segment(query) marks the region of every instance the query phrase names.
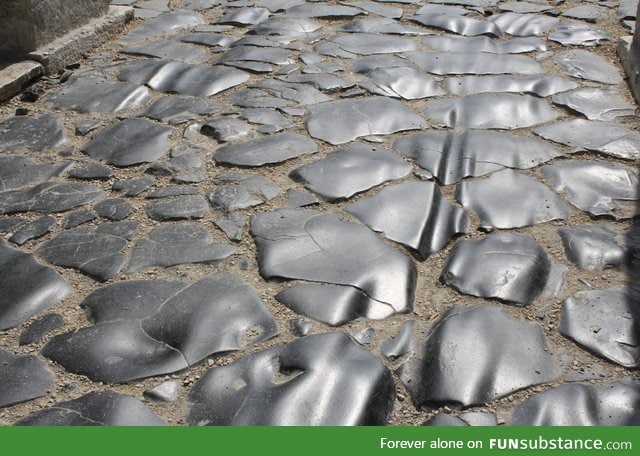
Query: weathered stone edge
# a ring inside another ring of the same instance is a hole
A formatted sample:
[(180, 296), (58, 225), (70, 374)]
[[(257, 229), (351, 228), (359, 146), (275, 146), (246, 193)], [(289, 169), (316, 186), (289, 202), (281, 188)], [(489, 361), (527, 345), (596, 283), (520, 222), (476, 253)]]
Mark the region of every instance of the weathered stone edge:
[(633, 36), (624, 36), (619, 39), (617, 48), (617, 52), (625, 72), (627, 76), (629, 85), (636, 101), (640, 103), (640, 67), (637, 63), (634, 65), (632, 50), (632, 46)]
[(45, 71), (43, 66), (40, 63), (32, 61), (24, 61), (11, 64), (0, 71), (0, 101), (3, 101), (17, 94), (30, 84), (31, 82), (44, 75)]

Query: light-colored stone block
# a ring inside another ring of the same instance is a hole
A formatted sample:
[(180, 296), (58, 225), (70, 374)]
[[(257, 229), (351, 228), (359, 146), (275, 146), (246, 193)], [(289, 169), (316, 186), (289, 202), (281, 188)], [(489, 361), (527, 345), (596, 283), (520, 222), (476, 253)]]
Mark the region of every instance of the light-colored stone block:
[(44, 74), (44, 68), (40, 63), (32, 61), (25, 61), (0, 65), (0, 102), (13, 96), (29, 85), (30, 83)]
[(621, 37), (618, 42), (617, 51), (619, 57), (622, 65), (627, 76), (629, 85), (636, 100), (640, 103), (640, 54), (634, 49), (632, 36)]

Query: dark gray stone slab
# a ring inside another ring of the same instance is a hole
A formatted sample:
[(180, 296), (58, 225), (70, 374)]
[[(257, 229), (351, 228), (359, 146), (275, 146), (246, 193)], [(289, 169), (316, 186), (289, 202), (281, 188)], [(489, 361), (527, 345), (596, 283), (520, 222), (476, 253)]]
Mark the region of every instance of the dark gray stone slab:
[(388, 181), (402, 178), (411, 172), (411, 166), (387, 150), (360, 143), (354, 143), (330, 154), (325, 158), (303, 166), (293, 171), (293, 176), (304, 181), (306, 187), (328, 200), (333, 200), (349, 198), (357, 193), (367, 190)]
[(581, 269), (594, 270), (602, 270), (608, 267), (621, 268), (630, 260), (627, 256), (632, 254), (624, 248), (624, 238), (615, 231), (615, 226), (608, 224), (600, 225), (585, 225), (578, 228), (562, 228), (558, 230), (563, 242), (567, 257)]
[(239, 241), (243, 240), (244, 228), (248, 220), (248, 217), (237, 214), (227, 214), (214, 219), (214, 224), (225, 233), (225, 234), (230, 240)]
[(39, 238), (51, 231), (56, 224), (56, 218), (49, 216), (42, 216), (28, 223), (15, 232), (9, 239), (9, 241), (17, 245), (21, 245), (30, 240)]
[(640, 198), (640, 180), (637, 169), (614, 163), (574, 160), (543, 166), (541, 170), (544, 176), (549, 181), (556, 191), (566, 194), (567, 198), (572, 205), (595, 216), (607, 215), (619, 220), (632, 218), (640, 213), (637, 203)]
[(488, 76), (474, 76), (450, 77), (445, 80), (444, 85), (446, 90), (455, 95), (463, 96), (480, 93), (496, 93), (504, 92), (533, 94), (543, 98), (556, 93), (578, 88), (580, 86), (575, 82), (558, 76), (540, 75), (490, 75)]
[(263, 79), (251, 85), (252, 88), (256, 88), (276, 97), (295, 102), (302, 106), (306, 106), (313, 105), (331, 100), (331, 98), (308, 84), (304, 84), (288, 83), (273, 79)]
[(309, 192), (303, 190), (299, 190), (294, 188), (287, 189), (286, 195), (288, 206), (292, 208), (300, 208), (318, 204), (320, 201), (316, 196)]
[(202, 158), (195, 153), (187, 152), (180, 155), (173, 156), (170, 160), (162, 162), (157, 162), (151, 165), (146, 172), (156, 175), (164, 176), (171, 176), (172, 180), (179, 183), (196, 183), (201, 182), (207, 179), (206, 170), (206, 164)]
[(406, 182), (401, 184), (386, 187), (371, 198), (362, 199), (345, 207), (344, 210), (350, 213), (374, 230), (380, 232), (387, 238), (407, 246), (414, 250), (421, 260), (425, 260), (435, 253), (443, 249), (453, 237), (466, 232), (469, 223), (467, 214), (462, 209), (451, 204), (441, 193), (436, 184), (429, 182)]
[(416, 320), (407, 320), (402, 325), (396, 336), (382, 343), (380, 348), (380, 352), (386, 360), (394, 361), (414, 350), (413, 341), (413, 334), (416, 324)]
[(44, 338), (47, 333), (62, 327), (65, 323), (63, 318), (60, 314), (54, 313), (50, 313), (41, 317), (28, 326), (21, 334), (19, 340), (19, 345), (26, 345), (39, 342)]
[(179, 61), (188, 64), (192, 64), (196, 65), (206, 63), (211, 57), (207, 51), (191, 45), (178, 42), (172, 39), (157, 41), (142, 45), (124, 48), (120, 52), (128, 55), (141, 56), (169, 60)]
[(500, 233), (478, 240), (466, 240), (458, 242), (451, 252), (444, 267), (441, 278), (443, 282), (455, 288), (462, 293), (485, 298), (495, 298), (505, 302), (521, 305), (532, 304), (544, 291), (548, 281), (552, 278), (552, 264), (545, 250), (531, 238), (517, 233)]
[(606, 32), (588, 25), (580, 23), (573, 23), (571, 24), (563, 24), (557, 27), (555, 31), (551, 32), (548, 36), (549, 40), (557, 42), (565, 46), (597, 46), (611, 40), (611, 38)]
[(563, 11), (562, 16), (574, 19), (584, 20), (590, 22), (595, 22), (600, 19), (605, 19), (608, 15), (608, 10), (604, 7), (593, 5), (579, 5)]
[(269, 10), (265, 8), (259, 8), (243, 7), (232, 11), (222, 16), (216, 23), (221, 24), (244, 25), (255, 25), (268, 19), (270, 15)]
[(125, 196), (135, 196), (147, 190), (152, 187), (155, 183), (155, 178), (151, 176), (141, 176), (143, 177), (115, 181), (112, 186), (113, 190), (121, 192)]
[(72, 162), (51, 162), (39, 163), (28, 157), (8, 155), (10, 156), (0, 156), (0, 192), (17, 189), (29, 185), (33, 185), (45, 182), (54, 177), (59, 176), (66, 172), (72, 166)]
[(227, 244), (213, 243), (210, 233), (205, 229), (192, 224), (182, 223), (156, 227), (149, 232), (147, 239), (137, 240), (132, 251), (128, 269), (129, 273), (135, 272), (142, 268), (159, 266), (166, 267), (181, 264), (198, 263), (215, 264), (225, 259), (234, 253), (234, 248)]
[(94, 112), (121, 112), (140, 108), (146, 104), (150, 97), (148, 88), (139, 85), (121, 82), (112, 82), (100, 77), (77, 78), (65, 84), (59, 89), (46, 96), (45, 103), (55, 109), (67, 111), (71, 110), (85, 113)]
[(339, 30), (352, 33), (375, 33), (397, 35), (410, 35), (408, 36), (425, 35), (432, 33), (421, 28), (401, 23), (393, 19), (389, 18), (373, 16), (362, 19), (357, 19), (350, 22), (341, 27)]
[(42, 350), (44, 355), (62, 365), (69, 371), (85, 375), (93, 380), (114, 383), (179, 371), (198, 363), (203, 359), (216, 353), (242, 349), (277, 335), (276, 323), (256, 293), (239, 279), (228, 273), (217, 273), (192, 284), (176, 294), (170, 294), (148, 309), (149, 313), (131, 318), (129, 308), (137, 297), (129, 296), (128, 303), (118, 302), (118, 312), (111, 312), (112, 317), (121, 314), (119, 319), (100, 321), (95, 325), (54, 337)]
[(234, 38), (227, 35), (217, 33), (197, 32), (199, 33), (186, 34), (177, 36), (176, 39), (183, 42), (207, 46), (212, 52), (220, 52), (227, 48), (236, 41)]
[(286, 14), (295, 17), (297, 16), (324, 19), (330, 19), (350, 17), (366, 14), (365, 12), (360, 9), (338, 4), (334, 4), (327, 2), (310, 3), (306, 2), (303, 4), (296, 5), (286, 9)]
[(137, 231), (139, 223), (134, 221), (121, 221), (123, 222), (104, 223), (100, 225), (89, 227), (80, 227), (64, 231), (53, 238), (40, 244), (37, 250), (38, 255), (53, 264), (77, 269), (84, 273), (103, 281), (117, 276), (122, 270), (126, 262), (126, 257), (123, 251)]
[(472, 11), (463, 7), (459, 6), (453, 6), (454, 2), (448, 5), (438, 4), (430, 2), (419, 8), (416, 13), (418, 15), (429, 15), (440, 14), (459, 15), (464, 16), (472, 13)]
[(317, 146), (314, 141), (305, 136), (295, 133), (281, 133), (270, 136), (237, 144), (229, 145), (216, 150), (213, 155), (215, 161), (219, 163), (234, 165), (238, 166), (255, 167), (271, 164), (278, 163), (307, 154), (311, 154), (317, 152)]
[(213, 138), (219, 142), (236, 142), (239, 140), (243, 139), (251, 133), (251, 127), (247, 122), (233, 117), (225, 117), (210, 121), (203, 124), (200, 131), (202, 134)]
[(488, 37), (481, 36), (477, 37), (462, 37), (445, 35), (441, 36), (429, 36), (422, 39), (423, 43), (435, 50), (447, 52), (479, 52), (499, 54), (508, 54), (525, 53), (537, 51), (547, 51), (547, 46), (544, 40), (534, 37), (517, 38), (501, 41), (497, 41)]
[(242, 110), (239, 117), (250, 123), (255, 124), (268, 126), (280, 129), (290, 128), (292, 125), (287, 117), (281, 114), (276, 110), (268, 108), (254, 108), (250, 109), (246, 109)]
[(568, 208), (564, 202), (546, 186), (528, 176), (508, 169), (496, 172), (487, 178), (464, 181), (458, 187), (456, 196), (458, 200), (465, 208), (473, 210), (480, 218), (480, 227), (487, 230), (497, 229), (508, 229), (534, 225), (554, 220), (560, 220), (568, 218), (569, 214)]
[(165, 35), (173, 35), (184, 29), (198, 26), (202, 24), (203, 20), (199, 15), (184, 11), (175, 11), (177, 12), (165, 13), (145, 21), (126, 35), (120, 41), (124, 44), (134, 44), (148, 39)]
[(45, 396), (50, 389), (54, 388), (55, 384), (55, 379), (44, 360), (31, 356), (21, 356), (0, 348), (0, 365), (3, 367), (0, 370), (0, 381), (3, 385), (0, 391), (0, 408), (34, 399), (38, 397)]
[(18, 217), (7, 217), (0, 219), (0, 233), (6, 233), (11, 231), (26, 223), (25, 219)]
[(448, 185), (470, 176), (481, 176), (507, 167), (511, 168), (528, 169), (562, 155), (562, 152), (551, 145), (533, 138), (497, 132), (472, 130), (460, 133), (436, 131), (405, 136), (395, 141), (393, 147), (403, 155), (414, 159), (416, 163), (433, 174), (441, 184)]
[(286, 17), (278, 16), (269, 19), (257, 25), (253, 29), (254, 33), (261, 35), (268, 35), (275, 36), (287, 41), (304, 38), (316, 31), (320, 29), (323, 25), (304, 17), (284, 16)]
[(454, 415), (444, 412), (439, 412), (430, 419), (424, 424), (428, 426), (497, 426), (497, 418), (494, 413), (486, 412), (466, 412), (458, 415)]
[(452, 128), (473, 129), (505, 129), (509, 130), (528, 127), (556, 120), (561, 114), (552, 108), (547, 102), (537, 97), (507, 93), (481, 93), (458, 98), (441, 98), (427, 101), (426, 115), (437, 124)]
[(262, 176), (240, 173), (227, 173), (215, 177), (213, 181), (217, 186), (215, 190), (209, 195), (209, 200), (214, 208), (229, 212), (254, 207), (273, 199), (281, 193), (281, 189)]
[(314, 322), (303, 319), (294, 319), (289, 321), (289, 328), (292, 334), (296, 336), (296, 337), (300, 337), (308, 335), (315, 325)]
[(398, 7), (394, 7), (382, 5), (375, 1), (352, 1), (344, 3), (348, 6), (356, 7), (362, 9), (375, 16), (380, 16), (384, 18), (396, 19), (400, 19), (403, 14), (403, 9)]
[(169, 142), (173, 129), (143, 119), (133, 118), (124, 120), (96, 134), (91, 141), (84, 146), (82, 150), (94, 159), (102, 160), (109, 164), (123, 167), (157, 160), (167, 153), (170, 147)]
[(205, 198), (198, 194), (196, 195), (180, 195), (157, 199), (149, 203), (146, 208), (147, 213), (151, 219), (162, 221), (167, 220), (190, 219), (199, 219), (204, 217), (209, 211), (209, 206)]
[(498, 6), (498, 10), (502, 12), (503, 11), (519, 13), (523, 14), (532, 13), (541, 13), (546, 12), (550, 14), (554, 12), (554, 6), (552, 5), (546, 4), (546, 2), (535, 2), (517, 1), (512, 2), (501, 2)]
[(589, 120), (611, 121), (618, 117), (627, 116), (634, 116), (636, 109), (636, 104), (632, 103), (619, 91), (610, 89), (606, 90), (595, 88), (582, 88), (575, 90), (559, 94), (555, 94), (552, 98), (554, 103), (565, 106), (584, 115)]
[(385, 243), (365, 226), (341, 221), (337, 216), (306, 210), (284, 210), (258, 214), (252, 218), (251, 231), (258, 245), (258, 257), (261, 274), (266, 278), (278, 278), (297, 279), (325, 284), (346, 286), (345, 292), (351, 296), (349, 306), (357, 306), (357, 301), (365, 297), (368, 302), (367, 318), (385, 318), (397, 312), (408, 312), (412, 308), (415, 288), (416, 272), (415, 266), (407, 256)]
[(23, 212), (38, 212), (46, 214), (60, 212), (94, 201), (104, 196), (105, 192), (92, 185), (79, 183), (67, 183), (48, 182), (17, 190), (12, 190), (0, 193), (0, 214), (9, 214)]
[(553, 357), (549, 352), (542, 329), (539, 325), (521, 322), (509, 316), (496, 306), (478, 306), (473, 308), (454, 307), (445, 313), (429, 332), (424, 340), (420, 341), (416, 352), (399, 370), (400, 377), (410, 393), (415, 406), (438, 406), (446, 404), (465, 407), (484, 404), (524, 388), (553, 380), (557, 375), (557, 370)]
[(67, 137), (62, 117), (52, 114), (44, 114), (32, 116), (18, 116), (9, 118), (0, 124), (0, 150), (7, 151), (27, 150), (34, 151), (52, 150), (64, 145), (67, 141)]
[(147, 194), (146, 197), (148, 199), (154, 199), (167, 198), (176, 196), (187, 195), (198, 195), (199, 191), (198, 187), (193, 186), (179, 185), (174, 186), (167, 186), (159, 188)]
[(543, 73), (543, 68), (539, 63), (529, 57), (525, 56), (506, 54), (496, 54), (484, 52), (431, 52), (417, 51), (406, 53), (407, 58), (417, 66), (431, 73), (440, 75), (461, 74), (481, 75), (486, 74), (502, 74), (506, 73), (523, 74), (536, 74)]
[(62, 225), (62, 229), (67, 229), (75, 227), (82, 224), (96, 219), (97, 215), (91, 210), (79, 210), (70, 213), (66, 216)]
[(564, 301), (559, 329), (560, 332), (588, 350), (613, 362), (628, 368), (636, 368), (640, 366), (640, 335), (637, 330), (640, 323), (640, 288), (616, 287), (602, 290), (590, 290), (578, 293)]
[(187, 420), (194, 425), (385, 425), (392, 408), (396, 391), (390, 372), (372, 355), (352, 342), (345, 333), (329, 333), (297, 339), (283, 346), (279, 346), (247, 356), (227, 366), (210, 369), (194, 387), (189, 396), (191, 406)]
[(233, 46), (218, 59), (217, 63), (222, 64), (230, 64), (234, 62), (258, 62), (267, 63), (275, 65), (290, 65), (294, 63), (293, 54), (290, 50), (274, 47), (261, 47), (245, 45)]
[(285, 82), (309, 84), (318, 89), (327, 93), (338, 92), (353, 87), (356, 83), (346, 81), (343, 79), (331, 74), (325, 73), (318, 73), (316, 74), (295, 74), (279, 76), (277, 77)]
[(144, 84), (155, 90), (162, 92), (173, 92), (181, 94), (205, 97), (211, 96), (246, 82), (249, 78), (249, 74), (239, 70), (221, 66), (214, 66), (210, 67), (190, 65), (181, 62), (161, 60), (141, 60), (125, 66), (118, 76), (120, 80), (140, 84)]
[(99, 163), (90, 163), (83, 166), (71, 169), (68, 175), (74, 178), (82, 180), (92, 180), (94, 179), (105, 180), (113, 176), (113, 172), (110, 167)]
[(425, 26), (443, 30), (465, 36), (477, 36), (482, 35), (491, 36), (499, 38), (502, 36), (502, 32), (496, 24), (488, 21), (476, 19), (470, 17), (454, 14), (441, 13), (439, 14), (417, 14), (410, 19)]
[(415, 40), (403, 37), (388, 35), (369, 33), (351, 33), (349, 34), (339, 35), (327, 38), (314, 47), (315, 51), (322, 55), (328, 55), (336, 57), (341, 57), (352, 58), (358, 55), (385, 54), (389, 53), (393, 54), (405, 52), (414, 51), (418, 49), (418, 44)]
[(545, 34), (553, 29), (560, 24), (559, 19), (545, 15), (529, 14), (522, 14), (511, 12), (507, 12), (491, 16), (489, 20), (499, 27), (501, 31), (509, 35), (522, 37), (533, 36), (540, 36)]
[(28, 416), (14, 423), (18, 426), (162, 426), (166, 424), (140, 401), (131, 396), (123, 395), (113, 392), (92, 392), (77, 399), (57, 404)]
[(623, 79), (619, 70), (616, 66), (594, 53), (589, 51), (577, 49), (579, 50), (571, 50), (562, 52), (556, 55), (554, 60), (561, 66), (564, 73), (575, 78), (615, 85), (623, 83)]
[(630, 381), (619, 381), (604, 385), (582, 384), (565, 384), (533, 396), (515, 408), (513, 412), (510, 424), (517, 426), (600, 426), (611, 425), (615, 426), (640, 425), (640, 387), (637, 383)]
[(76, 136), (84, 136), (102, 126), (102, 122), (99, 120), (88, 119), (86, 120), (81, 120), (74, 122)]
[(376, 69), (367, 74), (369, 80), (359, 83), (359, 86), (364, 88), (374, 94), (390, 97), (410, 100), (443, 95), (445, 94), (433, 77), (424, 74), (420, 71), (412, 67), (393, 67), (391, 68), (382, 68)]
[(336, 101), (325, 103), (311, 109), (311, 114), (305, 122), (310, 135), (315, 138), (320, 139), (335, 145), (347, 143), (359, 137), (374, 135), (384, 135), (400, 131), (412, 130), (425, 128), (427, 125), (423, 118), (416, 114), (399, 101), (379, 96), (375, 96), (360, 99)]
[(159, 402), (166, 403), (174, 402), (178, 399), (179, 386), (177, 381), (173, 380), (174, 381), (166, 381), (150, 389), (144, 391), (143, 395), (147, 399), (155, 402)]
[(120, 221), (126, 219), (134, 210), (132, 206), (125, 199), (113, 198), (104, 200), (96, 204), (94, 208), (99, 216), (114, 221)]

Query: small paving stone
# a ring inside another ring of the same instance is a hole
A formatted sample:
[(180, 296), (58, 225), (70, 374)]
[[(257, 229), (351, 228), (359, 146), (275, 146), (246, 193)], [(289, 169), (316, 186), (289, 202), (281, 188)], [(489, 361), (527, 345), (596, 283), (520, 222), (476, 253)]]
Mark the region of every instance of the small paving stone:
[(19, 340), (19, 345), (26, 345), (39, 342), (50, 332), (64, 326), (65, 322), (63, 316), (57, 313), (50, 313), (41, 317), (28, 326), (21, 334)]
[(103, 197), (106, 193), (93, 185), (77, 183), (65, 183), (48, 182), (17, 190), (13, 190), (0, 193), (0, 214), (8, 214), (24, 212), (38, 212), (46, 214), (61, 212), (92, 202)]
[(70, 176), (82, 180), (92, 180), (94, 179), (105, 180), (113, 176), (113, 171), (108, 166), (97, 163), (90, 163), (80, 167), (73, 168), (69, 173)]
[(205, 63), (210, 59), (210, 55), (205, 51), (197, 47), (181, 43), (174, 40), (162, 40), (138, 46), (123, 48), (120, 52), (125, 54), (137, 56), (151, 57), (161, 59), (179, 61), (188, 64), (194, 64), (196, 65)]
[(212, 181), (218, 186), (209, 196), (209, 200), (214, 208), (229, 212), (257, 206), (273, 199), (281, 193), (281, 189), (277, 186), (261, 176), (239, 173), (228, 173), (218, 176)]
[(173, 124), (180, 124), (196, 118), (202, 115), (208, 115), (217, 113), (225, 109), (225, 106), (207, 99), (172, 95), (168, 95), (159, 99), (152, 104), (144, 111), (143, 115), (152, 119)]
[(599, 6), (591, 5), (578, 5), (563, 12), (561, 16), (568, 17), (574, 19), (582, 20), (590, 22), (595, 22), (599, 19), (604, 18), (608, 15), (607, 9)]
[(316, 196), (308, 192), (292, 188), (286, 191), (286, 197), (290, 207), (295, 208), (301, 208), (317, 204), (320, 202)]
[(103, 123), (99, 120), (95, 120), (89, 119), (87, 120), (80, 120), (74, 123), (76, 135), (81, 136), (85, 136), (89, 133), (101, 127)]
[(627, 251), (623, 237), (616, 232), (614, 225), (609, 224), (587, 225), (576, 228), (562, 228), (558, 230), (563, 242), (567, 257), (581, 269), (596, 270), (602, 270), (609, 267), (622, 267), (632, 260), (628, 257), (632, 255), (632, 245)]
[(0, 380), (3, 386), (0, 392), (0, 408), (27, 401), (46, 395), (48, 390), (54, 387), (55, 383), (54, 377), (44, 360), (31, 356), (18, 355), (0, 348), (0, 363), (3, 367), (0, 371)]
[(382, 343), (380, 350), (385, 359), (393, 361), (405, 355), (413, 350), (413, 333), (415, 328), (416, 322), (415, 320), (407, 320), (402, 325), (395, 337)]
[(179, 183), (197, 183), (206, 180), (206, 163), (199, 156), (194, 153), (187, 152), (187, 153), (172, 156), (170, 160), (162, 162), (157, 162), (151, 165), (146, 171), (156, 175), (170, 175), (173, 181)]
[(3, 233), (9, 232), (23, 224), (27, 223), (25, 219), (17, 217), (7, 217), (0, 220), (0, 232)]
[(200, 195), (180, 195), (165, 198), (161, 198), (153, 201), (148, 204), (146, 209), (150, 218), (161, 221), (166, 220), (191, 219), (199, 219), (204, 217), (209, 211), (209, 206), (205, 198)]
[(125, 44), (131, 44), (136, 43), (162, 35), (169, 35), (174, 34), (183, 29), (197, 26), (203, 24), (203, 19), (198, 15), (188, 12), (174, 12), (162, 14), (149, 20), (145, 21), (122, 38), (121, 42)]
[(557, 42), (565, 46), (598, 46), (612, 39), (607, 33), (586, 24), (578, 23), (574, 23), (572, 24), (562, 24), (549, 34), (549, 40)]
[(281, 133), (267, 137), (222, 147), (215, 151), (213, 156), (215, 161), (219, 163), (239, 166), (254, 167), (278, 163), (303, 155), (315, 153), (317, 150), (317, 146), (314, 141), (302, 135), (295, 133)]
[(222, 24), (245, 25), (255, 25), (266, 20), (270, 15), (269, 11), (265, 8), (255, 8), (243, 7), (226, 14), (219, 19), (216, 23)]
[(113, 198), (104, 200), (96, 204), (94, 207), (98, 216), (114, 221), (120, 221), (125, 219), (133, 212), (133, 208), (125, 199)]
[(0, 150), (9, 151), (25, 150), (36, 151), (52, 150), (64, 145), (67, 141), (67, 137), (62, 117), (52, 114), (38, 114), (34, 116), (20, 116), (12, 117), (0, 123)]
[(214, 219), (214, 224), (223, 231), (230, 240), (236, 241), (240, 241), (243, 239), (244, 229), (248, 220), (248, 217), (237, 214), (227, 214)]
[(579, 85), (575, 82), (558, 76), (538, 75), (490, 75), (488, 76), (473, 76), (449, 77), (444, 81), (444, 86), (447, 91), (455, 95), (462, 96), (481, 93), (515, 93), (532, 94), (541, 97), (546, 97), (556, 93), (578, 88)]
[(65, 218), (62, 227), (64, 229), (74, 228), (75, 227), (82, 224), (96, 219), (97, 215), (91, 210), (80, 210), (69, 213)]
[(113, 190), (121, 192), (125, 196), (136, 196), (152, 187), (156, 181), (154, 177), (150, 176), (141, 176), (143, 177), (115, 181), (112, 186)]
[(289, 328), (292, 334), (298, 337), (302, 337), (308, 335), (315, 325), (312, 321), (307, 320), (303, 319), (294, 319), (289, 322)]
[(21, 245), (30, 240), (36, 239), (43, 236), (51, 231), (56, 224), (56, 220), (54, 217), (46, 216), (42, 216), (24, 225), (9, 238), (9, 241), (17, 245)]
[(237, 142), (243, 139), (249, 135), (251, 131), (250, 125), (245, 121), (235, 118), (226, 117), (203, 123), (200, 131), (203, 135), (211, 137), (219, 142)]
[(398, 35), (409, 35), (413, 36), (418, 35), (427, 35), (433, 32), (422, 29), (418, 27), (406, 24), (402, 24), (395, 20), (390, 18), (372, 16), (367, 18), (354, 20), (341, 27), (341, 31), (353, 33), (378, 33)]
[(425, 26), (434, 28), (466, 36), (472, 36), (487, 35), (499, 38), (502, 36), (502, 32), (498, 26), (492, 22), (455, 14), (439, 13), (441, 14), (419, 14), (412, 17), (411, 20), (419, 23)]
[(417, 51), (406, 53), (407, 58), (417, 66), (431, 73), (439, 75), (464, 74), (476, 75), (499, 74), (511, 73), (518, 74), (543, 74), (543, 68), (539, 63), (527, 56), (478, 52), (431, 52)]
[(162, 402), (166, 403), (175, 402), (178, 397), (178, 390), (179, 386), (177, 381), (166, 381), (152, 388), (147, 390), (143, 393), (145, 398), (151, 400), (155, 402)]
[(199, 189), (195, 186), (178, 185), (174, 186), (161, 187), (147, 194), (146, 197), (148, 199), (154, 199), (165, 198), (184, 195), (196, 195), (199, 193)]
[(352, 58), (358, 55), (384, 54), (389, 53), (393, 54), (418, 50), (417, 42), (408, 38), (389, 35), (385, 35), (364, 33), (357, 34), (348, 34), (333, 36), (315, 46), (314, 50), (320, 54), (328, 56)]

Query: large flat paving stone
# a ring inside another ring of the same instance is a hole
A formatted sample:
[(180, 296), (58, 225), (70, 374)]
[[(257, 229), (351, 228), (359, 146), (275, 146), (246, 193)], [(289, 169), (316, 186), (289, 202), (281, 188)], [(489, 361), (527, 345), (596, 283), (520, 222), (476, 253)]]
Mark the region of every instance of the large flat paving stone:
[(215, 161), (219, 163), (249, 167), (257, 167), (269, 164), (279, 163), (303, 155), (315, 153), (318, 150), (315, 142), (307, 137), (297, 133), (281, 133), (269, 136), (241, 143), (225, 146), (216, 150), (213, 155)]
[(104, 197), (107, 194), (95, 186), (89, 184), (57, 182), (46, 182), (37, 185), (0, 193), (0, 214), (8, 214), (24, 212), (37, 212), (47, 214), (61, 212), (89, 203)]
[(465, 36), (477, 36), (484, 35), (499, 38), (502, 36), (502, 32), (498, 26), (492, 22), (473, 18), (456, 14), (441, 13), (439, 14), (418, 14), (412, 17), (411, 20), (426, 26)]
[(0, 348), (0, 365), (3, 367), (0, 370), (0, 381), (3, 385), (0, 391), (0, 408), (27, 401), (47, 395), (48, 391), (55, 387), (55, 378), (51, 371), (49, 370), (45, 361), (34, 356), (24, 355), (18, 355), (6, 350)]
[(619, 70), (615, 65), (592, 52), (580, 49), (564, 51), (555, 56), (555, 61), (561, 66), (564, 73), (575, 78), (615, 85), (623, 83), (623, 79)]
[(30, 157), (13, 155), (8, 156), (0, 156), (0, 192), (3, 192), (20, 188), (26, 186), (43, 183), (54, 177), (60, 176), (71, 168), (72, 162), (57, 161), (46, 161), (42, 163)]
[(584, 23), (572, 23), (568, 24), (562, 24), (548, 35), (549, 40), (558, 42), (564, 46), (598, 46), (606, 42), (611, 40), (611, 37), (604, 31)]
[(5, 151), (16, 151), (20, 150), (37, 151), (52, 150), (64, 145), (67, 141), (67, 136), (65, 131), (63, 118), (54, 114), (43, 113), (32, 116), (19, 116), (11, 117), (0, 123), (0, 150)]
[(565, 106), (584, 115), (589, 120), (611, 121), (618, 117), (627, 116), (634, 116), (636, 109), (636, 105), (628, 100), (620, 91), (614, 90), (604, 90), (596, 88), (583, 88), (568, 92), (556, 94), (552, 97), (554, 103)]
[(573, 89), (578, 88), (578, 83), (568, 79), (557, 76), (543, 75), (514, 75), (500, 74), (498, 75), (476, 76), (449, 77), (444, 81), (444, 86), (447, 91), (455, 95), (462, 96), (483, 93), (516, 93), (531, 94), (543, 97)]
[(147, 20), (124, 36), (120, 41), (124, 44), (130, 44), (137, 43), (152, 38), (164, 35), (173, 35), (184, 29), (199, 26), (205, 21), (200, 16), (191, 12), (185, 11), (175, 11), (177, 12), (165, 13), (153, 18)]
[(217, 176), (212, 180), (217, 186), (209, 196), (209, 200), (214, 208), (229, 212), (258, 206), (277, 197), (282, 191), (279, 187), (262, 176), (242, 173), (227, 173)]
[(359, 55), (386, 54), (393, 54), (418, 50), (418, 41), (407, 38), (398, 36), (368, 33), (351, 33), (349, 34), (339, 35), (328, 38), (314, 47), (315, 51), (322, 55), (327, 55), (337, 57), (353, 58)]
[(632, 243), (621, 234), (617, 233), (613, 224), (592, 224), (573, 228), (562, 228), (558, 230), (563, 242), (567, 257), (580, 269), (593, 270), (601, 270), (611, 267), (621, 268), (632, 263), (635, 250), (640, 249), (640, 245), (624, 245)]
[(359, 83), (359, 86), (364, 88), (373, 94), (402, 99), (411, 100), (444, 95), (445, 91), (440, 87), (434, 78), (412, 67), (393, 67), (389, 68), (379, 68), (372, 71), (367, 74), (368, 80)]
[(151, 219), (159, 221), (191, 219), (202, 219), (209, 211), (209, 205), (206, 199), (202, 195), (196, 194), (185, 194), (183, 195), (176, 195), (154, 199), (146, 205), (146, 210), (147, 214)]
[(441, 36), (435, 35), (422, 38), (422, 42), (432, 49), (437, 51), (454, 52), (476, 52), (500, 54), (508, 54), (527, 53), (535, 51), (547, 51), (547, 46), (544, 40), (536, 37), (516, 38), (508, 40), (502, 40), (498, 41), (486, 36), (466, 37), (461, 37), (446, 35)]
[(513, 12), (506, 12), (492, 16), (488, 19), (495, 24), (503, 32), (509, 35), (521, 37), (536, 36), (541, 36), (552, 30), (561, 23), (558, 19), (547, 15), (531, 14), (524, 14)]
[(179, 61), (188, 64), (194, 64), (196, 65), (206, 63), (211, 57), (209, 53), (204, 50), (197, 47), (182, 43), (172, 39), (168, 39), (153, 42), (146, 44), (124, 48), (120, 52), (124, 54), (170, 60)]
[(508, 73), (519, 74), (538, 74), (543, 73), (543, 67), (537, 62), (531, 58), (526, 56), (506, 54), (496, 54), (485, 52), (432, 52), (417, 51), (405, 53), (406, 57), (417, 66), (433, 74), (442, 75), (467, 74), (472, 75), (504, 74)]

